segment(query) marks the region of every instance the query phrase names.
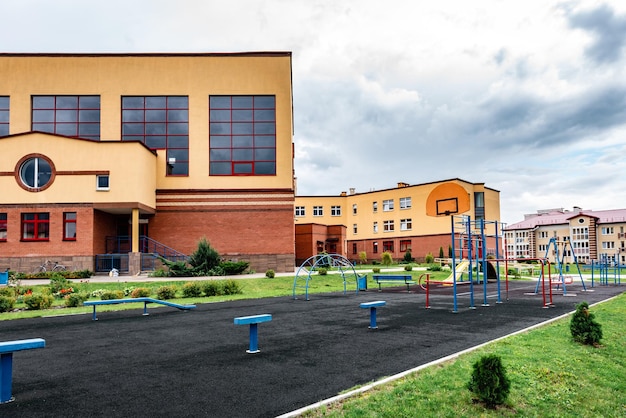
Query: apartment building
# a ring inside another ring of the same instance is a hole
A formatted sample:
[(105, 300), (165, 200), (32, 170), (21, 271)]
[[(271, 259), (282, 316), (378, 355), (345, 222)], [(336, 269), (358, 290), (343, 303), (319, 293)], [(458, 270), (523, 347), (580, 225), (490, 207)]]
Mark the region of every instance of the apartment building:
[(400, 181), (395, 188), (359, 193), (352, 189), (337, 196), (295, 196), (296, 262), (300, 263), (313, 255), (324, 252), (340, 254), (351, 260), (359, 261), (359, 253), (365, 252), (369, 261), (379, 260), (382, 252), (389, 251), (396, 260), (402, 259), (408, 249), (417, 260), (423, 259), (428, 253), (438, 256), (440, 247), (444, 249), (446, 257), (451, 243), (451, 216), (427, 216), (427, 201), (432, 192), (441, 185), (454, 184), (463, 189), (469, 201), (469, 210), (461, 212), (456, 215), (468, 215), (474, 220), (482, 219), (500, 221), (500, 192), (481, 183), (473, 183), (456, 178), (441, 181), (412, 185)]
[[(590, 263), (594, 261), (602, 261), (622, 264), (626, 263), (626, 209), (606, 210), (595, 211), (574, 207), (573, 210), (555, 209), (538, 210), (536, 214), (529, 214), (524, 216), (524, 220), (511, 225), (505, 228), (505, 246), (508, 257), (521, 259), (534, 258), (547, 258), (552, 262), (556, 262), (556, 254), (565, 263), (573, 263), (575, 259), (579, 263)], [(551, 238), (555, 238), (551, 244)]]
[(133, 274), (145, 269), (146, 261), (156, 253), (189, 255), (203, 237), (226, 259), (248, 261), (254, 270), (293, 271), (294, 262), (294, 190), (291, 52), (252, 52), (248, 53), (164, 54), (0, 54), (0, 267), (29, 272), (44, 260), (60, 261), (72, 269), (105, 269), (118, 266)]

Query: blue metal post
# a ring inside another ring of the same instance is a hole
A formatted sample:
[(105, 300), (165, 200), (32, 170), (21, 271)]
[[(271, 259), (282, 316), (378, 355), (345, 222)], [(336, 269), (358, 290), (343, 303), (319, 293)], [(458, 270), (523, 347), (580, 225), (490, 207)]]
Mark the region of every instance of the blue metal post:
[(12, 352), (6, 353), (0, 354), (0, 403), (6, 403), (12, 401)]
[(499, 244), (500, 246), (499, 236), (498, 221), (495, 221), (495, 240), (496, 250), (495, 248), (496, 254), (496, 265), (497, 287), (497, 303), (502, 303), (501, 299), (501, 295), (500, 272), (500, 263)]
[(458, 312), (457, 308), (456, 275), (456, 263), (455, 240), (455, 235), (454, 216), (452, 215), (450, 216), (451, 222), (452, 248), (452, 260), (453, 282), (453, 312), (456, 313)]
[(249, 339), (250, 339), (249, 346), (249, 350), (246, 351), (249, 353), (257, 353), (261, 350), (258, 350), (258, 324), (256, 323), (252, 323), (250, 324)]
[(369, 328), (372, 329), (377, 329), (377, 318), (376, 320), (377, 311), (376, 307), (371, 307), (370, 310), (370, 324)]
[(487, 299), (487, 268), (486, 263), (487, 265), (486, 258), (486, 238), (484, 228), (484, 220), (482, 217), (479, 222), (481, 234), (480, 240), (482, 247), (481, 262), (482, 266), (483, 280), (483, 306), (489, 306)]
[(474, 288), (473, 283), (474, 285), (473, 273), (472, 264), (473, 266), (472, 259), (472, 237), (471, 224), (471, 220), (468, 216), (466, 219), (465, 217), (466, 225), (466, 233), (468, 237), (468, 260), (469, 264), (468, 269), (468, 276), (470, 288), (470, 309), (475, 309), (474, 302)]

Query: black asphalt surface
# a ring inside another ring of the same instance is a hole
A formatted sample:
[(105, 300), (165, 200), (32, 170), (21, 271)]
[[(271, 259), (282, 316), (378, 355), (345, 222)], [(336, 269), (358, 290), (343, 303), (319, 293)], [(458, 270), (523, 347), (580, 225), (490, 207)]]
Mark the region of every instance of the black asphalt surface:
[[(618, 286), (595, 286), (592, 292), (582, 292), (581, 284), (568, 286), (566, 296), (556, 293), (553, 297), (554, 307), (544, 308), (541, 295), (527, 295), (535, 290), (535, 282), (511, 283), (508, 295), (501, 284), (501, 303), (497, 303), (496, 284), (488, 284), (488, 307), (483, 306), (482, 285), (474, 287), (476, 309), (471, 309), (467, 285), (459, 286), (458, 313), (452, 313), (453, 301), (450, 287), (434, 289), (429, 298), (431, 309), (425, 309), (425, 293), (417, 287), (410, 294), (402, 287), (343, 294), (312, 294), (309, 301), (287, 297), (201, 304), (193, 311), (181, 311), (168, 307), (149, 309), (150, 316), (142, 316), (143, 309), (98, 313), (99, 321), (92, 321), (90, 314), (0, 322), (1, 341), (41, 337), (46, 340), (46, 348), (15, 353), (13, 368), (13, 402), (0, 405), (1, 417), (275, 417), (336, 395), (341, 391), (410, 369), (572, 311), (580, 300), (595, 303), (623, 292), (626, 288)], [(260, 324), (258, 329), (260, 354), (247, 354), (249, 326), (234, 326), (234, 317), (266, 313), (274, 315), (272, 321)], [(369, 330), (369, 310), (359, 308), (359, 303), (384, 299), (388, 304), (378, 309), (378, 330)]]

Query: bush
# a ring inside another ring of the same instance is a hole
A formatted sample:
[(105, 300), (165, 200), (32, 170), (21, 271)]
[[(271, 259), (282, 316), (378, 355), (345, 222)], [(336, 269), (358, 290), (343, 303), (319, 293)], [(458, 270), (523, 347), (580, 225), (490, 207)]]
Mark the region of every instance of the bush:
[(77, 307), (82, 306), (80, 305), (90, 297), (87, 293), (71, 293), (73, 294), (66, 295), (64, 298), (66, 307)]
[(220, 262), (219, 266), (223, 271), (224, 275), (236, 275), (241, 274), (248, 269), (249, 263), (245, 261), (240, 261), (236, 262), (230, 261), (225, 261), (221, 263)]
[(328, 271), (326, 268), (319, 268), (317, 271), (319, 275), (327, 275)]
[(15, 288), (11, 287), (0, 287), (0, 296), (9, 297), (14, 297), (16, 296), (16, 292)]
[(24, 296), (24, 301), (27, 310), (38, 310), (47, 309), (51, 307), (53, 302), (53, 298), (51, 295), (37, 294), (33, 294)]
[(275, 271), (271, 269), (268, 269), (265, 274), (266, 277), (269, 278), (274, 278), (275, 276)]
[(148, 288), (143, 287), (139, 287), (134, 289), (131, 293), (131, 298), (135, 298), (148, 297), (151, 295), (151, 290)]
[(218, 296), (223, 295), (223, 291), (220, 282), (212, 280), (211, 281), (205, 282), (202, 286), (202, 290), (207, 297), (214, 296)]
[(209, 275), (209, 272), (220, 264), (220, 257), (218, 252), (212, 248), (205, 238), (202, 238), (199, 242), (196, 251), (189, 256), (189, 263), (193, 268), (194, 272), (198, 275)]
[(237, 281), (233, 280), (227, 280), (222, 284), (223, 293), (226, 295), (242, 294), (243, 292), (242, 288), (241, 287)]
[(588, 302), (584, 301), (577, 305), (576, 310), (572, 317), (570, 324), (570, 328), (571, 334), (574, 340), (580, 343), (597, 346), (600, 342), (603, 336), (602, 332), (601, 325), (595, 321), (595, 315), (589, 311), (589, 307)]
[(409, 265), (405, 265), (404, 268), (405, 271), (412, 271), (413, 268), (412, 265), (408, 264)]
[(393, 263), (393, 259), (391, 253), (387, 251), (386, 251), (381, 254), (381, 261), (383, 265), (388, 266), (392, 264)]
[(403, 260), (404, 262), (409, 263), (413, 261), (412, 254), (410, 249), (405, 252)]
[(376, 267), (372, 268), (373, 273), (380, 273), (380, 268)]
[(51, 294), (59, 294), (63, 290), (71, 287), (72, 282), (65, 278), (64, 276), (57, 272), (54, 272), (50, 278), (50, 282), (49, 286)]
[(188, 282), (183, 285), (183, 297), (187, 298), (194, 297), (198, 297), (201, 295), (202, 291), (200, 284), (196, 282)]
[(500, 357), (494, 354), (490, 354), (481, 357), (477, 362), (473, 364), (473, 371), (470, 380), (466, 387), (474, 394), (489, 408), (493, 408), (505, 402), (509, 394), (510, 388), (510, 383)]
[(153, 271), (148, 274), (149, 277), (168, 277), (169, 275), (168, 271), (162, 268), (160, 268)]
[(0, 295), (0, 312), (8, 312), (12, 310), (14, 308), (16, 300), (15, 298), (10, 296)]
[[(101, 293), (100, 292), (100, 296), (101, 300), (106, 300), (121, 299), (125, 296), (123, 291), (119, 290), (113, 290), (111, 291), (105, 291)], [(96, 291), (94, 292), (98, 292), (100, 291)]]
[(176, 289), (175, 286), (166, 285), (159, 287), (156, 292), (157, 298), (157, 299), (162, 300), (172, 299), (175, 298), (176, 293)]
[(367, 262), (367, 255), (366, 251), (363, 251), (359, 252), (359, 259), (361, 264), (366, 264)]
[(425, 257), (425, 262), (426, 264), (430, 264), (434, 262), (434, 258), (432, 254), (430, 253), (428, 253)]

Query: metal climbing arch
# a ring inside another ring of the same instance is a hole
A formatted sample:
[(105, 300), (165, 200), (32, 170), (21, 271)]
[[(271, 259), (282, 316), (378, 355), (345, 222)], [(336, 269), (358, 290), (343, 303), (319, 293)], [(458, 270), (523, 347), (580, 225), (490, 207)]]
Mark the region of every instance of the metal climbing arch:
[(344, 291), (345, 295), (347, 292), (347, 284), (349, 279), (354, 279), (357, 294), (359, 290), (359, 286), (358, 281), (360, 277), (355, 270), (353, 264), (346, 258), (338, 254), (321, 254), (310, 257), (301, 264), (297, 271), (294, 279), (293, 292), (293, 298), (297, 299), (296, 291), (299, 287), (304, 289), (305, 300), (309, 300), (308, 290), (309, 286), (309, 282), (312, 278), (311, 275), (316, 273), (319, 268), (329, 268), (329, 274), (341, 275), (343, 281)]

